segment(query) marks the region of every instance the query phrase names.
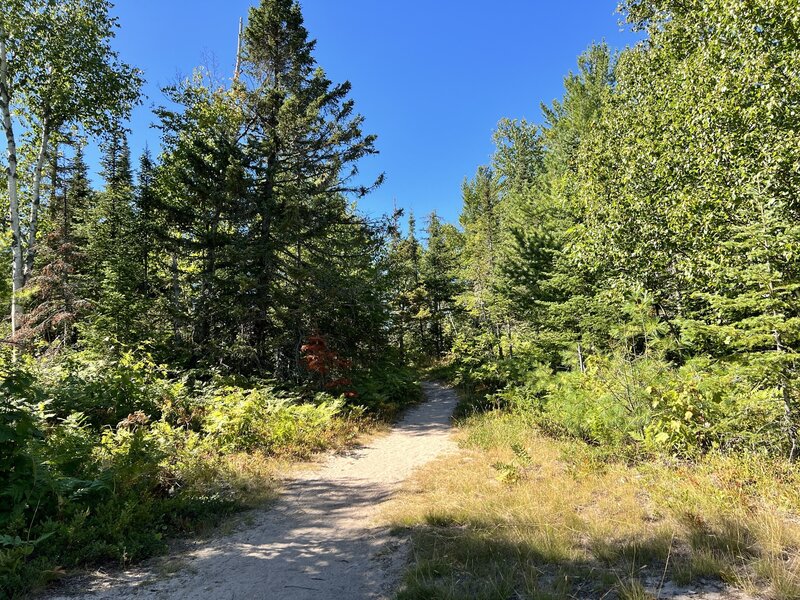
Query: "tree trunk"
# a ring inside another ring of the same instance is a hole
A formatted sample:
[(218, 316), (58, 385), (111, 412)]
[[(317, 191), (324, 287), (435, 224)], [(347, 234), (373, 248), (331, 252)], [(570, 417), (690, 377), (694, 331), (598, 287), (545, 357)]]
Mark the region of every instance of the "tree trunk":
[(22, 238), (19, 204), (17, 168), (18, 163), (16, 146), (11, 115), (11, 94), (8, 69), (6, 32), (0, 27), (0, 109), (3, 127), (6, 137), (8, 162), (7, 176), (10, 210), (9, 210), (12, 234), (12, 279), (11, 316), (11, 336), (13, 337), (19, 325), (21, 314), (19, 307), (19, 292), (24, 284), (24, 268)]
[(180, 293), (179, 268), (177, 254), (174, 250), (171, 254), (171, 266), (172, 288), (172, 297), (174, 317), (173, 322), (173, 331), (175, 343), (179, 344), (181, 339), (180, 332), (180, 320), (179, 316), (180, 312)]
[(399, 325), (399, 347), (400, 357), (401, 363), (405, 364), (406, 360), (405, 345), (405, 339), (404, 341), (405, 333), (403, 323), (401, 317)]
[(36, 246), (38, 231), (38, 218), (41, 199), (41, 183), (44, 165), (46, 158), (49, 145), (50, 131), (50, 124), (45, 120), (42, 131), (40, 147), (34, 171), (34, 177), (32, 191), (30, 221), (28, 236), (27, 254), (25, 258), (25, 264), (23, 284), (27, 283), (33, 270), (36, 253)]
[(498, 351), (498, 358), (503, 361), (504, 358), (504, 352), (502, 342), (502, 335), (501, 330), (499, 324), (494, 324), (494, 332), (496, 340)]
[[(257, 303), (257, 314), (253, 323), (253, 336), (256, 349), (256, 358), (259, 370), (268, 364), (270, 350), (266, 344), (269, 328), (269, 312), (267, 304), (273, 273), (273, 263), (272, 232), (275, 192), (275, 185), (274, 172), (278, 153), (274, 150), (268, 155), (265, 166), (265, 179), (260, 191), (258, 211), (261, 219), (258, 244), (260, 244), (259, 253), (260, 267), (256, 282), (259, 299)], [(274, 116), (268, 119), (270, 127), (277, 126), (277, 120)]]
[(202, 349), (209, 340), (214, 327), (213, 310), (214, 305), (216, 264), (217, 234), (221, 210), (217, 209), (207, 231), (207, 244), (203, 269), (199, 320), (198, 327), (199, 333), (195, 342)]

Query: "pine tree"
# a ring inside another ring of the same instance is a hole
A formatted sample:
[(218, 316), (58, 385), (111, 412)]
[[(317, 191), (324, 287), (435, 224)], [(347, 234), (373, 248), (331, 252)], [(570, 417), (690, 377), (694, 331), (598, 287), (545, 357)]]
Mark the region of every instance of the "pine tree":
[(443, 356), (448, 348), (454, 334), (455, 297), (461, 292), (461, 282), (458, 277), (459, 263), (463, 242), (460, 232), (452, 225), (443, 223), (438, 215), (434, 212), (429, 215), (426, 230), (426, 246), (421, 263), (421, 283), (425, 293), (425, 306), (420, 316), (425, 317), (427, 333), (429, 337), (429, 354), (437, 358)]
[[(246, 287), (249, 268), (246, 258), (245, 233), (250, 225), (250, 183), (245, 174), (245, 158), (239, 141), (242, 124), (242, 115), (230, 91), (211, 88), (201, 72), (193, 78), (168, 91), (173, 102), (181, 107), (181, 111), (159, 110), (165, 149), (155, 183), (148, 183), (148, 164), (143, 160), (137, 199), (137, 224), (142, 236), (150, 238), (170, 257), (169, 283), (163, 287), (177, 339), (188, 353), (192, 362), (220, 363), (234, 349), (242, 350), (239, 338), (242, 323), (249, 317), (241, 300), (248, 301), (248, 294), (239, 295), (241, 288)], [(153, 276), (147, 249), (143, 248), (143, 271), (148, 279)], [(253, 358), (245, 351), (237, 359), (244, 363)]]
[(394, 231), (388, 248), (387, 267), (390, 288), (389, 299), (393, 337), (403, 361), (420, 356), (424, 345), (424, 321), (418, 317), (423, 307), (425, 293), (421, 283), (420, 261), (423, 249), (416, 236), (416, 222), (413, 212), (409, 212), (406, 235), (402, 236), (399, 226), (395, 223)]
[(260, 366), (273, 360), (276, 370), (286, 368), (295, 374), (300, 368), (300, 347), (307, 328), (303, 315), (304, 298), (310, 284), (304, 258), (336, 226), (349, 223), (356, 228), (360, 225), (347, 214), (343, 194), (362, 196), (381, 181), (365, 185), (356, 181), (358, 159), (375, 152), (373, 136), (362, 134), (363, 117), (355, 114), (353, 101), (348, 99), (350, 83), (334, 85), (316, 64), (312, 54), (316, 43), (308, 38), (299, 4), (293, 0), (263, 0), (259, 6), (251, 9), (244, 35), (244, 49), (242, 59), (243, 86), (242, 95), (246, 121), (251, 124), (247, 141), (248, 161), (254, 175), (253, 220), (247, 247), (253, 283), (247, 293), (252, 302), (250, 309), (251, 335)]
[[(593, 256), (593, 230), (584, 226), (584, 210), (579, 195), (584, 177), (581, 165), (584, 147), (592, 144), (594, 134), (611, 90), (614, 67), (609, 49), (604, 45), (595, 45), (580, 57), (578, 72), (565, 77), (565, 93), (563, 99), (543, 108), (546, 123), (540, 128), (525, 123), (504, 122), (495, 136), (498, 147), (494, 163), (502, 181), (505, 223), (508, 236), (501, 258), (498, 294), (508, 302), (509, 310), (537, 341), (544, 357), (555, 366), (561, 364), (563, 352), (576, 357), (582, 365), (585, 348), (601, 344), (608, 333), (608, 313), (619, 313), (607, 296), (594, 301), (598, 292), (596, 282), (602, 280), (596, 264), (585, 258)], [(527, 170), (516, 165), (520, 162), (528, 165)]]
[(137, 282), (141, 279), (135, 253), (135, 233), (133, 203), (133, 177), (130, 153), (126, 134), (119, 129), (111, 133), (103, 145), (101, 161), (104, 189), (99, 192), (78, 235), (86, 238), (86, 286), (93, 303), (90, 317), (81, 331), (90, 345), (102, 347), (104, 343), (133, 345), (142, 340), (150, 326), (140, 320), (142, 298), (137, 292)]
[(780, 409), (772, 412), (783, 415), (787, 453), (791, 461), (799, 457), (798, 434), (800, 391), (797, 384), (800, 346), (800, 311), (797, 306), (797, 296), (800, 291), (800, 227), (787, 216), (786, 207), (779, 199), (771, 198), (762, 191), (750, 200), (751, 217), (734, 226), (730, 238), (719, 243), (717, 254), (707, 256), (705, 267), (710, 289), (695, 292), (694, 297), (702, 302), (703, 309), (693, 317), (681, 320), (683, 342), (696, 353), (704, 353), (723, 358), (744, 371), (744, 375), (758, 387), (774, 388)]
[[(460, 219), (463, 230), (464, 244), (461, 277), (466, 281), (466, 290), (459, 298), (459, 302), (473, 319), (473, 327), (469, 335), (479, 336), (485, 331), (491, 340), (487, 343), (495, 355), (502, 358), (504, 354), (503, 344), (504, 332), (510, 333), (510, 315), (503, 297), (497, 294), (501, 254), (506, 236), (499, 182), (492, 168), (483, 166), (479, 168), (474, 178), (462, 185), (463, 208)], [(511, 339), (507, 339), (508, 349), (512, 348)]]
[(155, 251), (157, 224), (155, 223), (157, 203), (156, 190), (156, 166), (147, 147), (140, 157), (137, 181), (134, 197), (135, 226), (134, 241), (136, 245), (137, 261), (141, 266), (141, 279), (139, 287), (140, 293), (150, 297), (154, 267), (153, 262)]
[(80, 234), (93, 199), (88, 176), (88, 168), (84, 156), (84, 142), (78, 139), (74, 144), (74, 154), (64, 169), (59, 166), (60, 155), (55, 154), (51, 157), (49, 215), (50, 230), (44, 238), (40, 248), (36, 266), (29, 283), (30, 293), (29, 308), (18, 334), (20, 340), (31, 343), (39, 341), (49, 345), (48, 350), (62, 349), (76, 343), (74, 324), (89, 310), (90, 304), (86, 298), (85, 279), (81, 277), (81, 270), (86, 258), (83, 250), (86, 240)]

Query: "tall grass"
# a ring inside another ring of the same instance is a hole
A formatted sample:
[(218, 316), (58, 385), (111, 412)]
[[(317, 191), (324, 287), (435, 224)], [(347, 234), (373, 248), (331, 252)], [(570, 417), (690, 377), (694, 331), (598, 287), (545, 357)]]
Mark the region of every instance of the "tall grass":
[(414, 556), (399, 599), (474, 598), (505, 600), (509, 598), (654, 598), (667, 582), (674, 587), (713, 580), (776, 600), (800, 599), (798, 548), (800, 544), (800, 478), (792, 466), (779, 461), (712, 454), (693, 462), (659, 458), (632, 463), (579, 440), (554, 439), (545, 435), (530, 420), (498, 411), (469, 418), (458, 435), (465, 452), (439, 461), (420, 473), (386, 512), (396, 529), (411, 532)]

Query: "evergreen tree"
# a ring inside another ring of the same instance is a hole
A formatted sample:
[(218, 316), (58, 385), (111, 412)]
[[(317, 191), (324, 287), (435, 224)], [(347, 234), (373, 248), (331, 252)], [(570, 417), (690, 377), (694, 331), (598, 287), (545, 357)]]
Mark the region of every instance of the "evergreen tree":
[(149, 150), (146, 148), (140, 158), (134, 199), (135, 227), (134, 239), (138, 256), (136, 260), (141, 266), (141, 279), (139, 287), (140, 293), (150, 297), (153, 278), (157, 224), (155, 223), (157, 203), (156, 190), (156, 166)]
[(85, 279), (81, 277), (81, 269), (85, 261), (84, 249), (86, 240), (81, 235), (86, 216), (93, 201), (93, 195), (88, 176), (88, 166), (84, 159), (84, 140), (78, 140), (74, 144), (74, 154), (63, 169), (59, 165), (60, 154), (51, 156), (49, 212), (49, 230), (41, 245), (35, 270), (29, 282), (30, 296), (28, 300), (29, 307), (18, 334), (19, 339), (28, 343), (43, 342), (48, 350), (66, 349), (76, 342), (74, 325), (89, 309)]
[[(139, 192), (139, 228), (144, 234), (150, 229), (152, 236), (172, 259), (167, 278), (171, 282), (164, 287), (177, 337), (193, 361), (223, 362), (233, 352), (241, 362), (253, 359), (240, 340), (241, 325), (247, 317), (239, 292), (248, 285), (249, 266), (242, 254), (246, 252), (245, 233), (250, 225), (249, 216), (250, 183), (245, 173), (243, 149), (238, 142), (242, 125), (242, 114), (229, 91), (210, 88), (199, 72), (195, 78), (169, 91), (172, 101), (182, 107), (181, 112), (160, 110), (165, 150), (157, 177), (155, 195), (143, 177)], [(146, 204), (155, 200), (155, 211)], [(156, 212), (145, 220), (145, 214)], [(146, 164), (142, 174), (147, 175)]]
[(358, 159), (375, 152), (373, 136), (362, 134), (363, 117), (354, 114), (349, 83), (334, 85), (317, 65), (313, 57), (315, 42), (309, 39), (298, 3), (292, 0), (263, 0), (259, 6), (251, 9), (244, 35), (242, 66), (242, 104), (249, 127), (247, 139), (247, 158), (254, 180), (252, 199), (252, 225), (249, 229), (247, 251), (251, 284), (248, 289), (250, 333), (258, 362), (263, 367), (272, 360), (276, 370), (286, 369), (296, 373), (300, 368), (300, 345), (308, 332), (303, 321), (303, 299), (311, 282), (303, 258), (335, 227), (345, 224), (360, 226), (348, 213), (342, 194), (364, 195), (376, 184), (361, 184), (356, 181)]
[(135, 242), (133, 179), (130, 152), (126, 134), (119, 129), (111, 133), (103, 145), (101, 163), (105, 188), (98, 194), (79, 235), (86, 239), (86, 284), (89, 296), (93, 301), (91, 316), (83, 330), (89, 344), (102, 346), (107, 339), (112, 345), (118, 342), (132, 346), (145, 338), (150, 325), (139, 319), (142, 314), (142, 297), (137, 293), (140, 265), (136, 263)]
[[(33, 272), (37, 254), (43, 171), (59, 132), (80, 125), (93, 133), (106, 132), (115, 120), (124, 119), (138, 101), (141, 82), (138, 71), (120, 61), (110, 46), (117, 20), (109, 14), (110, 3), (106, 0), (69, 0), (46, 2), (14, 0), (0, 5), (0, 123), (5, 135), (8, 159), (7, 182), (12, 243), (11, 334), (15, 333), (20, 313), (16, 297)], [(30, 151), (35, 157), (30, 182), (22, 182), (23, 173), (18, 170), (25, 148), (19, 146), (13, 113), (21, 118), (33, 141)]]
[(429, 354), (437, 358), (444, 355), (449, 348), (456, 331), (454, 326), (456, 309), (455, 302), (456, 297), (461, 291), (461, 282), (458, 277), (459, 263), (463, 242), (460, 232), (453, 225), (444, 223), (434, 211), (429, 215), (426, 230), (426, 245), (420, 265), (421, 282), (425, 295), (424, 300), (425, 304), (418, 317), (425, 318)]
[(503, 342), (504, 332), (510, 333), (510, 316), (506, 305), (497, 293), (500, 258), (505, 238), (503, 211), (499, 181), (491, 167), (480, 167), (473, 180), (464, 182), (462, 189), (463, 209), (459, 220), (463, 229), (464, 247), (461, 276), (466, 283), (466, 289), (458, 301), (472, 318), (474, 326), (465, 334), (476, 339), (483, 331), (489, 336), (488, 345), (495, 356), (504, 357)]
[[(583, 361), (584, 346), (593, 347), (603, 343), (608, 334), (608, 316), (619, 312), (609, 297), (596, 300), (598, 292), (596, 282), (603, 280), (596, 264), (585, 259), (594, 255), (586, 249), (592, 242), (592, 230), (584, 225), (584, 210), (579, 199), (584, 177), (581, 167), (584, 148), (593, 142), (593, 135), (611, 90), (614, 75), (612, 58), (605, 44), (592, 47), (579, 58), (579, 71), (564, 78), (565, 92), (563, 99), (543, 108), (545, 123), (541, 130), (525, 123), (504, 123), (496, 135), (498, 146), (495, 163), (504, 183), (506, 227), (510, 235), (502, 253), (498, 289), (518, 321), (522, 322), (544, 351), (543, 357), (555, 365), (561, 364), (563, 351)], [(529, 164), (527, 171), (513, 165), (519, 160)]]
[(394, 231), (388, 248), (387, 267), (390, 288), (389, 303), (391, 314), (392, 333), (402, 360), (418, 358), (422, 355), (425, 339), (424, 322), (420, 315), (424, 304), (425, 294), (421, 280), (420, 264), (423, 250), (416, 236), (416, 222), (413, 212), (409, 212), (406, 235), (402, 236), (399, 226), (395, 223)]
[(775, 402), (779, 404), (785, 425), (787, 454), (792, 461), (798, 457), (798, 401), (800, 390), (797, 385), (800, 344), (800, 313), (796, 300), (800, 287), (800, 228), (787, 217), (786, 206), (777, 198), (771, 198), (762, 190), (749, 201), (751, 217), (733, 227), (730, 239), (720, 242), (717, 253), (707, 257), (706, 267), (709, 289), (695, 292), (694, 297), (702, 302), (702, 307), (692, 318), (681, 320), (682, 340), (692, 351), (721, 357), (743, 370), (746, 378), (776, 390)]

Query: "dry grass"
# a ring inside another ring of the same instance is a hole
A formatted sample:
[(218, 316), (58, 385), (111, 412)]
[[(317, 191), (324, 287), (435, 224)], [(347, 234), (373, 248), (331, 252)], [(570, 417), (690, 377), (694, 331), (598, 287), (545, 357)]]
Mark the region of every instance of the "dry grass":
[(800, 527), (794, 511), (800, 506), (800, 477), (791, 467), (761, 461), (715, 457), (698, 464), (647, 462), (630, 466), (579, 442), (554, 440), (543, 436), (520, 418), (492, 414), (472, 419), (459, 433), (464, 452), (431, 465), (417, 476), (386, 510), (396, 528), (413, 532), (414, 558), (401, 599), (617, 598), (632, 599), (655, 597), (663, 580), (682, 585), (713, 578), (775, 600), (800, 599)]
[(388, 429), (388, 425), (380, 420), (363, 418), (356, 419), (338, 418), (333, 420), (328, 428), (318, 434), (313, 444), (290, 444), (274, 449), (269, 453), (257, 451), (226, 454), (217, 452), (207, 452), (192, 455), (190, 460), (183, 464), (182, 475), (187, 479), (185, 483), (195, 495), (225, 494), (244, 508), (256, 507), (272, 500), (277, 496), (281, 481), (303, 469), (312, 468), (317, 464), (317, 459), (331, 452), (338, 452), (364, 444)]

